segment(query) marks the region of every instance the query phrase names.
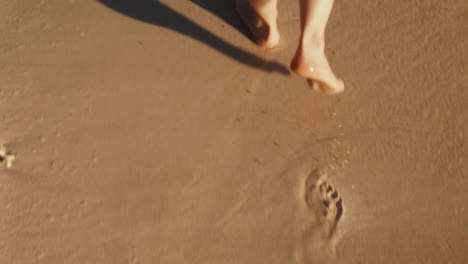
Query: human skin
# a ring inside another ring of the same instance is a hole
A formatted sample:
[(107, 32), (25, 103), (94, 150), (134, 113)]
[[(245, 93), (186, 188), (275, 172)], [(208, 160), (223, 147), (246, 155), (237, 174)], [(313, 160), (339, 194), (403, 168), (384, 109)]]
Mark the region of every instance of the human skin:
[[(297, 49), (290, 65), (291, 70), (296, 74), (306, 79), (313, 88), (331, 94), (341, 93), (344, 89), (344, 84), (342, 80), (336, 77), (329, 64), (325, 54), (325, 30), (334, 0), (300, 0), (301, 33)], [(236, 8), (242, 19), (249, 29), (256, 44), (263, 49), (272, 49), (279, 45), (280, 36), (277, 25), (277, 0), (236, 0)]]

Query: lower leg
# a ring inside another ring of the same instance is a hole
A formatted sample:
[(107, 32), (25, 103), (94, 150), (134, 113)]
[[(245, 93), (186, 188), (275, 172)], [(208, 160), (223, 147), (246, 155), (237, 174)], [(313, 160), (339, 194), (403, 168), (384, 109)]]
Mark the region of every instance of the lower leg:
[(300, 0), (301, 24), (301, 34), (300, 43), (304, 46), (319, 48), (323, 50), (325, 45), (325, 30), (331, 10), (332, 10), (333, 0)]
[(335, 76), (329, 65), (324, 52), (325, 42), (325, 30), (332, 8), (333, 0), (300, 0), (301, 24), (301, 35), (296, 53), (291, 63), (291, 69), (297, 74), (316, 83), (320, 89), (330, 93), (337, 93), (343, 91), (344, 85), (342, 81)]

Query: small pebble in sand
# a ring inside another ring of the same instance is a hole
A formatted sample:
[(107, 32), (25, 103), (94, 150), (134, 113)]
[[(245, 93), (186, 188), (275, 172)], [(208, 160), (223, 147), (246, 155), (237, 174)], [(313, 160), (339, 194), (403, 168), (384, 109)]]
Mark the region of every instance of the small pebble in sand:
[(13, 165), (12, 164), (16, 158), (16, 155), (7, 150), (3, 145), (0, 145), (0, 160), (1, 164), (9, 168)]

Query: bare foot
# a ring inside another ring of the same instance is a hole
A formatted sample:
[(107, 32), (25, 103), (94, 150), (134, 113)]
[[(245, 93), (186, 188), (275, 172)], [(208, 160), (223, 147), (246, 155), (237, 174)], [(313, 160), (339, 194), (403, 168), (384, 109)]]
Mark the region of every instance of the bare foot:
[(291, 70), (298, 75), (307, 79), (308, 83), (314, 90), (318, 90), (330, 94), (336, 94), (344, 91), (344, 84), (342, 80), (336, 77), (329, 65), (328, 61), (322, 49), (314, 48), (310, 48), (306, 51), (300, 46), (296, 52), (295, 56), (291, 62)]
[[(236, 10), (239, 15), (249, 30), (254, 39), (255, 43), (263, 49), (271, 49), (276, 47), (279, 43), (279, 33), (276, 22), (276, 7), (273, 8), (269, 6), (263, 9), (266, 10), (256, 10), (249, 4), (248, 0), (235, 0)], [(263, 16), (259, 15), (263, 13)]]

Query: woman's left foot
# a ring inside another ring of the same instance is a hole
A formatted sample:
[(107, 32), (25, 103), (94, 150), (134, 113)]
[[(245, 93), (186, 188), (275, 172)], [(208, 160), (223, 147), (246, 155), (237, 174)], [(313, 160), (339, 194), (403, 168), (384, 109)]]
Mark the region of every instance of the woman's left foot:
[[(269, 10), (257, 10), (246, 0), (235, 0), (236, 10), (239, 15), (251, 33), (256, 44), (263, 49), (270, 49), (274, 48), (278, 46), (280, 37), (276, 22), (276, 6), (273, 14), (273, 11), (265, 12)], [(266, 6), (265, 9), (271, 9), (273, 10), (271, 6)], [(260, 14), (265, 13), (263, 16)]]

